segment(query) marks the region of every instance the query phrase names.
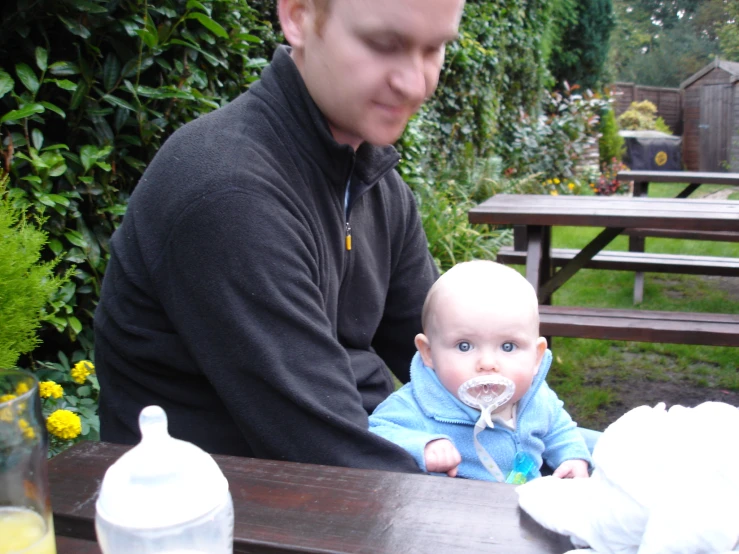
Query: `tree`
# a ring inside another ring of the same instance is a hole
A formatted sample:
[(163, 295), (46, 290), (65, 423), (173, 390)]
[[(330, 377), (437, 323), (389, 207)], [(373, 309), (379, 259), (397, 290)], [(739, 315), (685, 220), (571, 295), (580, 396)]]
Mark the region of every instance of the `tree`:
[(616, 30), (613, 35), (608, 65), (616, 80), (654, 86), (677, 87), (681, 82), (714, 59), (719, 53), (719, 45), (715, 28), (715, 13), (722, 10), (723, 0), (712, 0), (708, 2), (696, 0), (675, 0), (668, 2), (657, 0), (614, 0), (616, 19)]
[(716, 31), (723, 57), (732, 61), (739, 61), (739, 2), (726, 0), (724, 3), (726, 19), (718, 26)]
[(623, 68), (619, 76), (621, 80), (637, 83), (643, 85), (666, 87), (679, 87), (680, 83), (712, 61), (718, 53), (718, 43), (696, 33), (693, 23), (689, 21), (682, 21), (673, 27), (662, 31), (655, 40), (652, 46), (646, 53), (634, 56), (627, 67)]
[(584, 87), (594, 89), (605, 83), (604, 72), (609, 49), (610, 36), (615, 23), (612, 0), (577, 0), (575, 4), (575, 16), (570, 24), (564, 26), (554, 43), (549, 63), (549, 68), (557, 84), (566, 81), (571, 84), (578, 84)]

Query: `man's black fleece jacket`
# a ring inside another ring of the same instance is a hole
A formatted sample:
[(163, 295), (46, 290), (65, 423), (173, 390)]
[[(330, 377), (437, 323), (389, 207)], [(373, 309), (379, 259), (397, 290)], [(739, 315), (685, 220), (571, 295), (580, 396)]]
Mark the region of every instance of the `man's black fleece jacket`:
[[(137, 417), (142, 408), (153, 403), (166, 409), (171, 435), (193, 442), (209, 452), (365, 468), (418, 472), (418, 466), (405, 451), (368, 431), (368, 415), (394, 388), (387, 366), (403, 381), (407, 381), (424, 297), (437, 275), (411, 191), (394, 169), (399, 157), (393, 148), (364, 144), (356, 151), (333, 140), (325, 120), (308, 93), (287, 48), (281, 47), (259, 81), (233, 102), (182, 127), (169, 138), (149, 166), (132, 195), (124, 220), (111, 239), (111, 255), (95, 317), (95, 361), (101, 387), (100, 415), (102, 440), (135, 444), (139, 439)], [(343, 208), (347, 181), (352, 182), (348, 217)], [(351, 250), (346, 250), (347, 216), (352, 238)]]

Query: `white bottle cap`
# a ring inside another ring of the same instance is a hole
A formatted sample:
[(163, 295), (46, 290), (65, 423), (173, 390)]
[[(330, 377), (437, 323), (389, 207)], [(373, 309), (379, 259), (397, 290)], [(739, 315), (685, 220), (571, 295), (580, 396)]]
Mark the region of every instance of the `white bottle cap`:
[(173, 438), (168, 434), (166, 413), (160, 406), (150, 406), (143, 409), (139, 417), (139, 424), (142, 435), (141, 442), (122, 456), (106, 471), (96, 505), (98, 515), (115, 526), (143, 529), (163, 528), (193, 520), (214, 509), (225, 501), (228, 491), (228, 483), (221, 470), (210, 455), (191, 443)]

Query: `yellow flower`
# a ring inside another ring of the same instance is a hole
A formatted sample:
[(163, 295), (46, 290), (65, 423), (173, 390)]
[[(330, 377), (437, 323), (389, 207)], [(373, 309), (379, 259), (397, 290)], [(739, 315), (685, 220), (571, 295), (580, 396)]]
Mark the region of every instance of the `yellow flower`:
[(550, 195), (557, 196), (558, 194), (559, 193), (555, 190), (552, 190), (550, 193)]
[(567, 185), (569, 190), (573, 190), (575, 188), (575, 184), (571, 182)]
[(20, 419), (18, 423), (21, 430), (23, 434), (26, 439), (30, 440), (34, 439), (36, 435), (33, 427), (24, 419)]
[(84, 383), (88, 376), (94, 372), (94, 366), (90, 361), (82, 360), (73, 367), (71, 371), (71, 375), (72, 379), (75, 383), (82, 384)]
[(47, 430), (52, 434), (64, 440), (68, 440), (73, 439), (80, 435), (81, 431), (81, 421), (78, 415), (68, 410), (60, 409), (52, 413), (48, 418), (46, 424)]
[(27, 383), (23, 382), (21, 384), (20, 382), (16, 388), (16, 394), (20, 396), (20, 395), (24, 394), (30, 390), (30, 389)]
[(551, 184), (554, 182), (550, 179), (547, 179), (546, 182), (546, 184)]
[(7, 402), (16, 398), (18, 397), (14, 394), (7, 394), (3, 395), (0, 395), (0, 403), (2, 403)]
[(553, 179), (554, 184), (560, 184), (560, 180), (558, 178), (554, 178), (556, 179)]
[(39, 384), (39, 390), (41, 398), (52, 398), (57, 399), (62, 398), (63, 394), (63, 390), (62, 386), (58, 384), (53, 381), (44, 381)]

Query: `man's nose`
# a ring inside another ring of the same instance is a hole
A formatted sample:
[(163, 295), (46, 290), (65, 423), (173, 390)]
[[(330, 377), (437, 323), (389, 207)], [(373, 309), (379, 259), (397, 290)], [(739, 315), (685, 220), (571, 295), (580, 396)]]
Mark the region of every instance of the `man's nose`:
[(426, 73), (425, 60), (421, 54), (409, 54), (391, 75), (390, 84), (392, 88), (406, 99), (414, 103), (419, 103), (425, 100), (427, 93)]

